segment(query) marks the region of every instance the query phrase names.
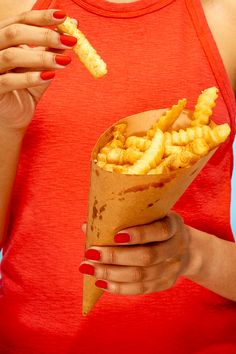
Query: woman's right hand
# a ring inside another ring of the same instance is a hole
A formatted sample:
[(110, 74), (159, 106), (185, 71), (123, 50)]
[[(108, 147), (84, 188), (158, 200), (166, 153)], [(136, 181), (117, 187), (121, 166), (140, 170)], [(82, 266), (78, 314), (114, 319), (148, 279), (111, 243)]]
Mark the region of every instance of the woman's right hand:
[(71, 58), (67, 56), (61, 55), (63, 50), (73, 47), (77, 42), (76, 38), (65, 35), (61, 35), (55, 31), (43, 26), (56, 26), (64, 21), (66, 16), (62, 11), (56, 10), (42, 10), (40, 11), (30, 11), (0, 22), (0, 128), (4, 130), (17, 131), (24, 132), (27, 128), (32, 119), (38, 102), (48, 87), (55, 74), (55, 70), (62, 69), (71, 62)]

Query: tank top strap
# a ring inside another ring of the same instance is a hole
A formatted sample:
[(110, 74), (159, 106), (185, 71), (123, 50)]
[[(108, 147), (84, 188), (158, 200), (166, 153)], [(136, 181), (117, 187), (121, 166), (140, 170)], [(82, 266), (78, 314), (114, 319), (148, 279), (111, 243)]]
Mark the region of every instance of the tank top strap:
[(208, 61), (214, 74), (216, 79), (222, 95), (226, 104), (231, 121), (231, 126), (236, 130), (235, 120), (236, 112), (235, 98), (233, 90), (230, 84), (228, 76), (226, 71), (220, 54), (213, 36), (209, 27), (202, 7), (201, 0), (185, 0), (188, 11), (197, 35), (200, 41)]

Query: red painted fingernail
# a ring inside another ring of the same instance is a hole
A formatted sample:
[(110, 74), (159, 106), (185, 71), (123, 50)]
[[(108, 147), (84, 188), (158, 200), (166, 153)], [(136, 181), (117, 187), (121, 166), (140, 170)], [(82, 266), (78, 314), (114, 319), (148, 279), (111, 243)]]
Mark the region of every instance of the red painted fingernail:
[(60, 40), (62, 44), (69, 47), (73, 47), (77, 42), (77, 39), (75, 37), (67, 35), (60, 35)]
[(101, 256), (100, 252), (96, 250), (92, 249), (90, 249), (85, 252), (85, 257), (88, 259), (97, 261), (100, 260)]
[(79, 270), (82, 274), (93, 275), (95, 274), (95, 269), (92, 265), (88, 264), (84, 264), (86, 263), (82, 264), (81, 264), (79, 268)]
[(71, 59), (72, 60), (70, 56), (60, 55), (56, 55), (55, 58), (55, 60), (58, 65), (65, 66), (71, 63)]
[(53, 14), (53, 17), (56, 19), (62, 19), (66, 17), (66, 16), (65, 12), (64, 12), (60, 10), (59, 11), (55, 11)]
[(48, 80), (52, 80), (55, 76), (55, 71), (45, 71), (40, 74), (41, 79), (46, 81)]
[(104, 289), (107, 289), (108, 287), (108, 283), (105, 281), (101, 280), (97, 280), (95, 283), (96, 287)]
[(129, 234), (127, 233), (119, 233), (115, 235), (114, 239), (116, 243), (127, 243), (131, 241), (131, 238)]

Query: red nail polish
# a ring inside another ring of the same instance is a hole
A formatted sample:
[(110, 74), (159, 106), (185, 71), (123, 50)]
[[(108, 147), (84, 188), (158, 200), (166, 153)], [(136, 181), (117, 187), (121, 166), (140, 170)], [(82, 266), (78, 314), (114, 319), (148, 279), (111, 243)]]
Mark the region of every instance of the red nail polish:
[(85, 257), (88, 259), (97, 261), (100, 260), (101, 256), (100, 252), (94, 249), (90, 249), (85, 252)]
[(88, 264), (84, 264), (86, 263), (82, 264), (81, 264), (79, 268), (79, 270), (82, 274), (93, 275), (95, 274), (95, 269), (92, 265)]
[(73, 47), (77, 42), (77, 39), (75, 37), (67, 35), (60, 35), (60, 40), (62, 44), (69, 47)]
[(40, 76), (42, 80), (49, 81), (47, 80), (52, 80), (55, 76), (55, 71), (43, 71), (45, 72), (41, 72)]
[(55, 61), (58, 65), (65, 66), (71, 63), (71, 59), (72, 60), (70, 56), (60, 55), (56, 55), (55, 57)]
[(64, 12), (60, 10), (59, 11), (55, 11), (53, 14), (53, 17), (56, 19), (62, 19), (66, 17), (66, 16), (65, 12)]
[(116, 243), (127, 243), (131, 241), (131, 238), (129, 234), (127, 233), (119, 233), (115, 235), (114, 239)]
[(103, 289), (107, 289), (108, 287), (108, 283), (105, 281), (101, 280), (97, 280), (95, 283), (96, 287)]

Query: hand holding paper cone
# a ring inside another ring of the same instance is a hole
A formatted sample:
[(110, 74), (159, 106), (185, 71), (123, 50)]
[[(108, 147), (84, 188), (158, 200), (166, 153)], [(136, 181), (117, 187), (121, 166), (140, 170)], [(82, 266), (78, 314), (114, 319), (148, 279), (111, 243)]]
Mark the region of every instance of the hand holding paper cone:
[[(214, 126), (210, 125), (191, 127), (193, 116), (192, 112), (179, 110), (177, 116), (176, 105), (169, 110), (160, 110), (144, 112), (124, 119), (104, 133), (97, 142), (92, 155), (91, 168), (91, 182), (89, 198), (89, 207), (86, 248), (93, 246), (114, 245), (114, 235), (121, 230), (137, 225), (144, 225), (163, 218), (183, 193), (214, 153), (217, 146), (228, 138), (230, 131), (229, 125)], [(102, 294), (102, 290), (95, 286), (96, 278), (85, 276), (84, 283), (84, 293), (83, 314), (88, 313)], [(116, 140), (120, 141), (119, 156), (111, 161), (109, 155), (109, 149)], [(179, 117), (184, 118), (186, 122), (185, 130), (173, 131), (171, 127)], [(124, 158), (131, 147), (136, 151), (136, 159)], [(158, 126), (158, 120), (163, 125), (168, 132), (161, 131)], [(187, 100), (182, 100), (180, 105), (184, 106)], [(140, 143), (140, 132), (144, 132), (142, 139)], [(143, 141), (151, 141), (144, 147)], [(125, 166), (121, 165), (121, 154), (123, 159)], [(117, 127), (124, 124), (121, 132)], [(165, 116), (171, 124), (165, 122)], [(120, 133), (117, 139), (117, 129)], [(209, 106), (213, 106), (212, 101)], [(153, 135), (148, 132), (153, 131)]]

